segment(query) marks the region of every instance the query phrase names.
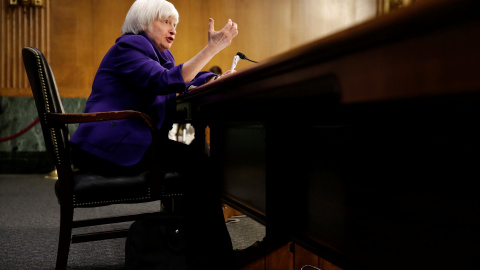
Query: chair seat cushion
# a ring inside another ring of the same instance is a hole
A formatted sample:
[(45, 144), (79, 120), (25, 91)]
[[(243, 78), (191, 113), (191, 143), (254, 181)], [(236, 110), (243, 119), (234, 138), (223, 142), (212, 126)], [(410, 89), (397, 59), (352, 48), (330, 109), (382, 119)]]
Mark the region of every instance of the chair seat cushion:
[[(137, 203), (158, 200), (164, 197), (182, 196), (182, 181), (181, 176), (177, 173), (165, 173), (162, 179), (153, 179), (152, 174), (148, 171), (137, 175), (131, 176), (102, 176), (97, 174), (76, 172), (73, 177), (73, 207), (93, 207), (112, 204), (129, 203)], [(154, 185), (155, 181), (162, 181), (162, 186)], [(58, 182), (57, 180), (56, 190), (58, 193)], [(161, 190), (154, 190), (156, 188)]]

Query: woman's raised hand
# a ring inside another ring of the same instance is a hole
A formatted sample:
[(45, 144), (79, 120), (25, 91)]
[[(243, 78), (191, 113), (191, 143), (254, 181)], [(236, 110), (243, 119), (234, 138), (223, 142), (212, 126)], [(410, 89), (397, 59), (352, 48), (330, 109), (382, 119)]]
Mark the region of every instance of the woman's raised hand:
[(238, 33), (238, 26), (230, 18), (224, 28), (219, 31), (214, 31), (214, 21), (211, 17), (209, 20), (208, 39), (208, 44), (196, 55), (191, 59), (183, 64), (182, 69), (182, 75), (185, 82), (191, 81), (206, 64), (218, 53), (226, 47), (231, 44), (232, 40)]
[(234, 23), (230, 18), (224, 28), (219, 31), (215, 31), (214, 28), (214, 20), (210, 17), (209, 22), (208, 39), (209, 45), (214, 46), (220, 51), (224, 49), (226, 47), (231, 44), (232, 40), (238, 33), (238, 27), (236, 23)]

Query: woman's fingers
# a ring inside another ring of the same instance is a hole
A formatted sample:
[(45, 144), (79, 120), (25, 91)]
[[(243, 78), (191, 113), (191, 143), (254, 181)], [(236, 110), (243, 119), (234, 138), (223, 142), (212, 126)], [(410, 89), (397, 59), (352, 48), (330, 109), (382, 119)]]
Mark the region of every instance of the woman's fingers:
[(231, 44), (232, 39), (238, 34), (238, 25), (235, 23), (230, 19), (229, 18), (225, 26), (219, 31), (215, 31), (214, 28), (214, 21), (211, 17), (209, 20), (209, 31), (208, 29), (209, 43), (210, 43), (220, 47), (222, 49), (230, 44)]
[(238, 33), (238, 25), (230, 19), (229, 18), (226, 24), (223, 29), (218, 32)]
[(232, 32), (233, 30), (233, 37), (235, 37), (238, 33), (238, 25), (235, 23), (233, 23)]
[(222, 30), (219, 31), (229, 31), (227, 30), (231, 28), (233, 23), (231, 19), (228, 19), (228, 20), (226, 24)]
[(209, 27), (208, 31), (209, 33), (213, 33), (214, 31), (214, 22), (213, 18), (209, 18)]
[(235, 70), (231, 71), (232, 70), (228, 70), (222, 74), (222, 76), (232, 74), (238, 71)]

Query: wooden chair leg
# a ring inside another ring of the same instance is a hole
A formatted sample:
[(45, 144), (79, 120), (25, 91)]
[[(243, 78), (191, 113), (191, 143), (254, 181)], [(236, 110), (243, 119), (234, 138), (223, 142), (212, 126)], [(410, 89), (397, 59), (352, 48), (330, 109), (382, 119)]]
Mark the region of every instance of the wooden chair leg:
[(73, 214), (74, 210), (70, 207), (61, 206), (60, 213), (60, 229), (58, 246), (56, 266), (55, 270), (65, 270), (67, 266), (70, 245), (71, 243), (71, 238), (73, 219)]

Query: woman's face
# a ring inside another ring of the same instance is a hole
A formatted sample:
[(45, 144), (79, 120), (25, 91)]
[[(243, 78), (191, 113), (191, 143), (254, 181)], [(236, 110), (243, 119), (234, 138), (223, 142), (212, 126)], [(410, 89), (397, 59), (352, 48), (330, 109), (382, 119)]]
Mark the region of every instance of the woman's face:
[(151, 27), (146, 29), (146, 33), (149, 38), (154, 42), (159, 51), (163, 51), (170, 48), (175, 38), (176, 31), (175, 29), (177, 24), (176, 20), (172, 17), (158, 19), (152, 22)]

